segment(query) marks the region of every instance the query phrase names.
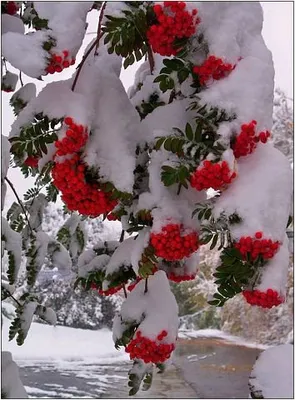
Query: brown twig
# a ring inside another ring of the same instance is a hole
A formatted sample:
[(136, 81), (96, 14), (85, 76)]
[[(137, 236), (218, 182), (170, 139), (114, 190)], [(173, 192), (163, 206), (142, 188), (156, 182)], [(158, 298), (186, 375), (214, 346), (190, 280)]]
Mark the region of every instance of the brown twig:
[(33, 230), (31, 226), (28, 218), (27, 215), (26, 211), (23, 204), (18, 195), (11, 181), (6, 177), (5, 176), (5, 180), (9, 185), (17, 199), (17, 200), (23, 211), (29, 227), (31, 231), (32, 235), (33, 234)]
[(127, 293), (126, 288), (124, 283), (123, 285), (124, 297), (127, 298)]
[(148, 291), (148, 278), (146, 278), (145, 281), (145, 286), (144, 293), (147, 293)]
[(22, 88), (24, 85), (22, 78), (22, 71), (20, 71), (19, 76), (20, 81)]
[(99, 38), (96, 38), (96, 39), (93, 43), (88, 50), (85, 55), (84, 55), (82, 60), (77, 68), (77, 73), (75, 77), (72, 85), (71, 89), (73, 92), (76, 86), (77, 82), (77, 81), (84, 63), (96, 45), (97, 41), (99, 41), (100, 37), (104, 34), (101, 34)]
[(97, 51), (99, 44), (99, 42), (103, 34), (101, 31), (101, 27), (104, 9), (106, 5), (107, 2), (104, 2), (104, 5), (102, 6), (99, 18), (97, 32), (97, 36), (95, 40), (89, 48), (87, 52), (86, 52), (77, 68), (77, 72), (72, 85), (71, 90), (74, 91), (80, 74), (83, 66), (86, 60), (94, 48), (95, 48), (95, 55), (97, 55)]
[(123, 242), (124, 238), (125, 231), (123, 230), (122, 229), (121, 235), (119, 240), (121, 244)]
[(148, 50), (147, 55), (148, 53), (148, 58), (150, 69), (151, 74), (153, 74), (153, 72), (155, 65), (153, 53), (151, 48), (148, 44)]
[(14, 300), (19, 307), (22, 307), (22, 305), (6, 288), (3, 288), (4, 290), (8, 295), (10, 297)]
[(99, 41), (100, 41), (101, 34), (102, 18), (103, 20), (104, 11), (106, 7), (107, 1), (105, 1), (102, 6), (100, 10), (100, 14), (98, 23), (97, 32), (97, 36), (98, 40), (96, 44), (95, 51), (94, 55), (97, 56), (98, 54)]

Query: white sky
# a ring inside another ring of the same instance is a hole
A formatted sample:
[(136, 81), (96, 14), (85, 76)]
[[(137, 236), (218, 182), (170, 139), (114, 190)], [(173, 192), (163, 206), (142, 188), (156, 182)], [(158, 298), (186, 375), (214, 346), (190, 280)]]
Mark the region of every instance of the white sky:
[[(275, 86), (281, 88), (289, 97), (293, 98), (293, 60), (294, 56), (293, 51), (293, 14), (294, 16), (293, 2), (261, 2), (264, 13), (263, 36), (267, 46), (272, 51), (275, 70)], [(4, 135), (8, 136), (14, 117), (9, 102), (11, 95), (2, 92), (2, 131)], [(21, 197), (33, 183), (35, 179), (29, 178), (25, 179), (18, 169), (14, 169), (10, 168), (8, 174), (9, 178), (13, 183)], [(121, 73), (122, 81), (126, 89), (133, 84), (133, 80), (134, 74), (138, 65), (133, 65)], [(74, 69), (73, 67), (60, 74), (55, 77), (45, 77), (43, 82), (47, 83), (54, 80), (59, 80), (61, 77), (66, 79), (73, 73)], [(97, 17), (89, 19), (89, 32), (96, 32), (96, 25)], [(8, 187), (6, 198), (6, 205), (15, 200), (12, 193)], [(25, 75), (24, 83), (31, 81)], [(86, 36), (88, 41), (92, 39), (93, 35)], [(91, 26), (94, 21), (95, 25)]]

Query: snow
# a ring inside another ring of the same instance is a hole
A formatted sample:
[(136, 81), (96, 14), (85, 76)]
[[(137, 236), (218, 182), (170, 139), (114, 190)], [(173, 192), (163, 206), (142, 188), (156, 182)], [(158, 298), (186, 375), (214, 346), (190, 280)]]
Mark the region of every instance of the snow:
[(1, 29), (2, 35), (3, 35), (8, 32), (15, 32), (20, 34), (24, 34), (25, 30), (24, 25), (22, 21), (18, 16), (14, 16), (7, 14), (2, 14), (1, 17)]
[(6, 136), (2, 135), (1, 136), (1, 180), (4, 180), (5, 176), (6, 177), (9, 166), (10, 158), (10, 144)]
[[(128, 296), (122, 305), (120, 313), (122, 320), (121, 324), (135, 321), (139, 324), (138, 328), (141, 332), (143, 336), (155, 340), (157, 336), (162, 330), (166, 330), (168, 334), (164, 340), (165, 343), (175, 343), (177, 335), (178, 323), (178, 306), (169, 286), (168, 280), (164, 271), (159, 271), (148, 278), (148, 292), (144, 293), (145, 289), (145, 279), (139, 282)], [(122, 333), (119, 319), (119, 317), (113, 327), (114, 340), (118, 339)]]
[(12, 252), (12, 253), (14, 257), (14, 278), (16, 279), (21, 264), (22, 254), (22, 239), (21, 234), (11, 229), (7, 221), (3, 216), (2, 219), (1, 226), (2, 230), (1, 234), (5, 237), (5, 239), (2, 243), (2, 246), (4, 241), (4, 247), (7, 251)]
[(15, 362), (13, 361), (11, 353), (7, 351), (1, 351), (1, 373), (2, 371), (1, 380), (1, 392), (5, 393), (5, 398), (29, 398), (23, 386), (19, 376), (19, 371), (17, 366)]
[[(199, 28), (203, 30), (209, 46), (209, 53), (233, 64), (238, 63), (236, 68), (225, 78), (215, 82), (206, 90), (199, 94), (204, 104), (209, 103), (214, 106), (221, 106), (229, 111), (234, 111), (237, 115), (237, 119), (232, 123), (227, 123), (229, 133), (238, 128), (241, 124), (249, 122), (254, 119), (258, 122), (257, 128), (261, 131), (267, 129), (271, 130), (272, 118), (274, 79), (274, 70), (271, 53), (266, 47), (261, 35), (263, 18), (261, 4), (253, 2), (230, 2), (226, 3), (210, 2), (201, 2), (199, 10), (202, 22)], [(239, 56), (243, 58), (238, 61)]]
[(284, 344), (267, 349), (260, 355), (253, 368), (250, 379), (250, 385), (252, 385), (255, 391), (261, 391), (264, 398), (293, 398), (294, 394), (294, 389), (293, 385), (294, 373), (293, 361), (294, 347), (290, 344)]
[(106, 275), (111, 274), (117, 271), (122, 267), (124, 266), (128, 266), (131, 264), (130, 259), (131, 254), (133, 250), (134, 244), (135, 246), (135, 241), (133, 237), (132, 237), (123, 241), (115, 251), (111, 257), (106, 267)]
[(3, 350), (12, 352), (15, 360), (21, 360), (43, 362), (52, 360), (59, 361), (76, 361), (83, 360), (87, 363), (105, 364), (116, 361), (124, 361), (128, 358), (124, 351), (119, 351), (115, 349), (112, 339), (112, 333), (106, 329), (102, 329), (97, 331), (77, 329), (59, 326), (54, 327), (37, 323), (33, 323), (23, 346), (17, 346), (14, 341), (8, 342), (8, 330), (10, 321), (3, 317), (2, 345)]
[(10, 102), (12, 103), (17, 99), (21, 99), (23, 103), (27, 103), (31, 100), (36, 97), (36, 87), (34, 83), (27, 83), (18, 90), (11, 98)]
[(292, 179), (292, 173), (288, 159), (270, 144), (259, 144), (254, 152), (238, 160), (238, 176), (216, 201), (214, 212), (215, 216), (219, 215), (224, 211), (227, 216), (235, 212), (242, 218), (242, 222), (231, 227), (231, 232), (234, 239), (238, 239), (242, 236), (249, 236), (254, 237), (256, 231), (262, 231), (265, 238), (275, 241), (283, 241), (286, 227), (291, 207)]
[(68, 50), (71, 57), (75, 58), (76, 54), (81, 46), (85, 34), (86, 26), (86, 17), (92, 6), (92, 2), (35, 2), (34, 5), (38, 14), (39, 18), (43, 18), (48, 19), (48, 28), (53, 31), (53, 36), (56, 40), (56, 45), (53, 50), (54, 53), (60, 53), (64, 50)]
[(40, 30), (33, 33), (29, 33), (25, 35), (15, 32), (7, 32), (2, 37), (2, 55), (9, 61), (11, 65), (17, 69), (19, 69), (27, 75), (34, 78), (40, 77), (44, 72), (46, 65), (46, 58), (49, 53), (42, 48), (43, 44), (49, 40), (49, 32)]

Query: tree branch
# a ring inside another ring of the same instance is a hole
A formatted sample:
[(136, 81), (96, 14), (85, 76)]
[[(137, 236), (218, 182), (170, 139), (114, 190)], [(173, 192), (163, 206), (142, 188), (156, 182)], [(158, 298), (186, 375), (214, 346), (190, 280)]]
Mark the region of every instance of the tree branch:
[(32, 235), (34, 233), (29, 221), (28, 216), (27, 218), (27, 213), (25, 208), (16, 191), (11, 181), (6, 177), (5, 176), (5, 180), (8, 184), (12, 190), (17, 199), (17, 200), (23, 211), (29, 227), (31, 231)]
[(97, 32), (97, 36), (98, 40), (96, 44), (95, 51), (94, 55), (97, 56), (98, 54), (99, 40), (100, 42), (101, 32), (102, 21), (104, 14), (104, 13), (107, 3), (107, 1), (105, 1), (102, 6), (100, 10), (100, 14), (98, 23)]
[(4, 290), (8, 295), (8, 296), (12, 298), (19, 307), (22, 307), (22, 304), (8, 291), (10, 290), (8, 290), (3, 287), (2, 286), (2, 290)]
[(101, 9), (98, 24), (97, 33), (97, 37), (83, 57), (82, 60), (77, 68), (77, 72), (72, 85), (71, 90), (74, 91), (80, 74), (83, 66), (86, 60), (94, 48), (95, 48), (95, 54), (93, 55), (97, 55), (97, 51), (99, 44), (99, 42), (103, 34), (101, 31), (101, 27), (104, 10), (106, 6), (107, 2), (104, 2), (104, 3)]
[(123, 289), (125, 298), (127, 298), (127, 293), (126, 288), (124, 283), (123, 285)]
[(153, 53), (151, 48), (148, 44), (148, 58), (150, 69), (151, 74), (153, 74), (154, 67), (155, 65)]
[(123, 230), (122, 230), (120, 238), (119, 242), (120, 241), (121, 244), (123, 242), (124, 238), (125, 231)]
[(144, 293), (147, 293), (148, 291), (148, 278), (146, 278), (145, 281), (145, 286)]

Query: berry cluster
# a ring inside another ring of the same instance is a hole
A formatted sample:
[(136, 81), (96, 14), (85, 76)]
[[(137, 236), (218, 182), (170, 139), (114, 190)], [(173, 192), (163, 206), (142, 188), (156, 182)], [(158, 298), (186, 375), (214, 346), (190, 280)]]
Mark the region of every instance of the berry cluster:
[(155, 5), (153, 9), (157, 18), (158, 24), (151, 26), (147, 32), (147, 38), (154, 52), (164, 56), (176, 55), (180, 48), (177, 49), (175, 45), (175, 40), (177, 39), (190, 38), (195, 32), (196, 26), (201, 20), (195, 16), (198, 14), (196, 9), (192, 11), (192, 14), (185, 10), (186, 6), (185, 2), (166, 1), (164, 4), (164, 8), (160, 5)]
[(82, 125), (78, 125), (74, 123), (72, 118), (66, 117), (63, 122), (69, 127), (66, 132), (66, 137), (61, 140), (55, 141), (55, 146), (58, 150), (57, 149), (56, 155), (61, 156), (78, 152), (82, 147), (84, 147), (87, 141), (88, 137), (87, 126), (86, 128)]
[(251, 255), (251, 260), (254, 261), (258, 256), (262, 256), (263, 260), (271, 259), (279, 249), (280, 244), (278, 241), (274, 242), (269, 239), (263, 239), (263, 232), (255, 232), (255, 239), (251, 238), (250, 236), (246, 237), (241, 237), (238, 243), (234, 243), (234, 247), (239, 250), (239, 251), (246, 260), (247, 254)]
[(184, 281), (188, 281), (193, 280), (195, 279), (195, 275), (177, 275), (172, 272), (167, 275), (168, 279), (174, 282), (178, 282), (177, 283)]
[(94, 283), (91, 284), (91, 289), (97, 290), (100, 295), (105, 296), (113, 295), (114, 294), (121, 290), (123, 287), (122, 285), (104, 290), (101, 289)]
[(19, 6), (15, 3), (17, 2), (12, 1), (8, 1), (6, 5), (6, 7), (5, 12), (10, 15), (15, 15), (19, 9)]
[(62, 198), (69, 210), (73, 211), (75, 210), (84, 215), (95, 217), (102, 214), (110, 212), (118, 203), (114, 200), (110, 200), (110, 194), (99, 190), (99, 185), (96, 183), (86, 183), (85, 180), (86, 165), (81, 160), (79, 155), (75, 154), (71, 159), (66, 160), (61, 163), (56, 163), (52, 170), (53, 183), (62, 193)]
[(268, 291), (264, 292), (257, 290), (252, 290), (254, 291), (247, 290), (243, 291), (243, 295), (248, 303), (251, 305), (255, 305), (259, 306), (263, 308), (272, 308), (273, 306), (277, 306), (283, 303), (285, 299), (281, 296), (279, 294), (276, 290), (271, 289), (267, 289), (267, 290)]
[(64, 50), (61, 54), (52, 54), (51, 57), (49, 65), (46, 68), (46, 72), (50, 74), (54, 74), (55, 72), (59, 72), (58, 73), (63, 71), (63, 69), (67, 68), (74, 64), (75, 64), (75, 58), (70, 58), (69, 56), (69, 52), (68, 50)]
[(257, 143), (260, 141), (265, 144), (270, 136), (270, 131), (261, 132), (256, 136), (255, 128), (257, 123), (254, 119), (248, 124), (243, 124), (241, 127), (241, 131), (238, 136), (237, 136), (233, 145), (233, 151), (236, 158), (250, 154), (254, 151), (257, 146)]
[(154, 341), (143, 336), (142, 336), (140, 331), (136, 331), (136, 336), (126, 347), (125, 351), (130, 354), (130, 359), (142, 359), (146, 363), (162, 363), (169, 358), (172, 352), (175, 348), (175, 344), (158, 343), (161, 341), (167, 336), (167, 331), (163, 330), (157, 337), (156, 341)]
[(30, 167), (34, 168), (38, 167), (38, 160), (40, 160), (36, 157), (32, 156), (28, 156), (24, 162), (24, 164)]
[(224, 63), (222, 59), (214, 56), (209, 56), (201, 66), (197, 66), (193, 67), (193, 72), (198, 75), (199, 79), (201, 85), (205, 85), (210, 79), (219, 80), (227, 76), (235, 67), (235, 66), (229, 63)]
[(107, 219), (110, 221), (114, 221), (119, 220), (119, 218), (116, 214), (112, 213), (110, 213), (107, 215)]
[(181, 234), (184, 232), (183, 226), (178, 224), (170, 224), (164, 227), (163, 226), (161, 233), (153, 234), (152, 232), (150, 241), (152, 246), (154, 247), (156, 256), (162, 257), (166, 260), (170, 261), (183, 259), (184, 257), (188, 257), (197, 250), (199, 246), (198, 241), (198, 236), (196, 232), (192, 232), (184, 235)]
[(197, 169), (191, 176), (190, 182), (191, 186), (199, 191), (204, 190), (211, 188), (217, 190), (224, 189), (227, 185), (231, 183), (234, 178), (236, 177), (236, 173), (230, 171), (228, 164), (226, 161), (215, 163), (207, 160), (203, 162), (202, 167)]

